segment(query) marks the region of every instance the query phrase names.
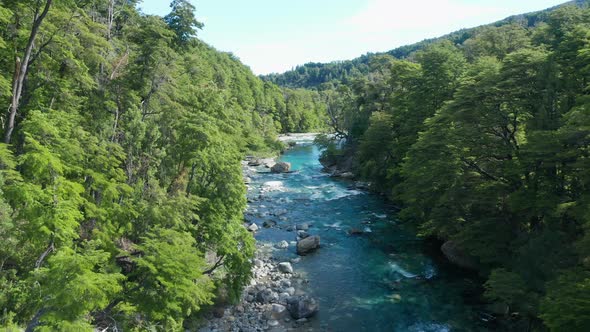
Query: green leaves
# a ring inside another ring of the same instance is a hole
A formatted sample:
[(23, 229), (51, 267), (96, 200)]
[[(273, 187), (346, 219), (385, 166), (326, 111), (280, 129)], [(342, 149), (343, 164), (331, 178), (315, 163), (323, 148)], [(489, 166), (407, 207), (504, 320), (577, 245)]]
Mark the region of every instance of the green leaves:
[(205, 265), (201, 254), (195, 247), (196, 241), (190, 234), (168, 229), (156, 228), (144, 237), (141, 245), (136, 246), (141, 254), (135, 261), (137, 265), (137, 269), (134, 275), (136, 285), (130, 297), (137, 307), (139, 311), (145, 314), (148, 320), (162, 323), (167, 330), (176, 330), (182, 327), (182, 320), (193, 312), (198, 311), (201, 306), (211, 303), (213, 286), (212, 281), (207, 277), (202, 275)]
[(564, 271), (562, 275), (548, 285), (548, 294), (544, 299), (541, 306), (541, 317), (548, 326), (555, 331), (583, 331), (590, 328), (590, 316), (588, 310), (590, 303), (590, 275), (587, 271), (579, 269), (575, 269), (568, 271)]
[[(55, 0), (31, 50), (30, 71), (19, 107), (11, 146), (0, 143), (0, 282), (0, 327), (28, 327), (37, 330), (145, 329), (155, 327), (180, 331), (187, 316), (198, 320), (198, 310), (211, 303), (219, 285), (235, 299), (250, 279), (250, 260), (254, 251), (254, 239), (242, 226), (245, 197), (240, 161), (245, 153), (272, 154), (282, 147), (275, 140), (282, 120), (288, 117), (284, 92), (275, 85), (263, 83), (231, 54), (221, 53), (194, 38), (196, 29), (203, 26), (195, 19), (193, 6), (187, 1), (173, 1), (171, 14), (165, 18), (141, 15), (136, 8), (137, 1), (99, 1), (83, 4)], [(23, 3), (10, 1), (0, 7), (0, 24), (11, 29), (0, 38), (0, 106), (8, 110), (10, 85), (15, 66), (14, 50), (24, 51), (34, 11)], [(318, 92), (298, 91), (293, 93), (295, 131), (322, 127), (324, 119)], [(212, 267), (205, 263), (205, 254), (220, 257), (220, 264)]]
[(38, 308), (42, 314), (40, 320), (42, 327), (38, 330), (66, 330), (76, 328), (83, 330), (93, 330), (87, 315), (94, 311), (105, 308), (114, 296), (122, 290), (120, 283), (124, 278), (121, 274), (114, 272), (109, 265), (110, 254), (94, 248), (98, 243), (90, 243), (84, 248), (76, 250), (71, 248), (65, 247), (57, 251), (52, 257), (48, 259), (47, 266), (35, 271), (33, 275), (36, 284), (34, 293), (38, 293)]
[(176, 34), (176, 39), (178, 44), (182, 46), (196, 35), (196, 29), (200, 29), (203, 28), (203, 23), (197, 21), (194, 14), (195, 8), (188, 0), (173, 0), (170, 5), (171, 9), (171, 13), (167, 15), (164, 19), (172, 31), (173, 30)]
[[(487, 277), (485, 298), (508, 305), (526, 319), (542, 318), (552, 330), (588, 330), (587, 315), (589, 307), (585, 290), (590, 259), (590, 202), (589, 151), (590, 141), (588, 83), (589, 36), (590, 10), (573, 6), (565, 6), (553, 12), (527, 18), (548, 22), (533, 26), (510, 20), (497, 25), (461, 32), (434, 42), (400, 61), (381, 54), (362, 59), (367, 66), (368, 74), (347, 83), (339, 96), (329, 95), (329, 106), (338, 105), (334, 101), (346, 97), (349, 102), (336, 111), (328, 109), (336, 128), (342, 128), (348, 144), (343, 152), (327, 145), (326, 154), (335, 165), (341, 156), (355, 155), (356, 174), (372, 182), (372, 188), (387, 194), (402, 207), (400, 218), (417, 223), (422, 235), (451, 240), (480, 263), (482, 275)], [(281, 76), (270, 76), (271, 80), (294, 82), (300, 78), (306, 85), (315, 65), (308, 65)]]
[(508, 271), (504, 269), (496, 269), (491, 272), (488, 280), (485, 284), (486, 289), (485, 296), (491, 300), (500, 301), (509, 305), (519, 303), (524, 300), (526, 289), (526, 285), (523, 279), (516, 273)]

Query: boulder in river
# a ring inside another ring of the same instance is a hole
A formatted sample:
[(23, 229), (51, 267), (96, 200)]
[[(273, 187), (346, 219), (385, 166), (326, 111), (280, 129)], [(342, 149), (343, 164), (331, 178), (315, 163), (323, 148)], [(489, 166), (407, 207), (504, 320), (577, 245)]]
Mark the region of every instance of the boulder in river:
[(252, 223), (247, 229), (252, 232), (256, 232), (259, 228), (255, 223)]
[(269, 228), (273, 227), (277, 225), (277, 222), (272, 220), (267, 220), (263, 222), (263, 227), (265, 228)]
[(313, 251), (314, 251), (320, 247), (320, 237), (316, 235), (314, 235), (301, 240), (297, 243), (297, 253), (300, 255), (305, 255)]
[(293, 273), (293, 269), (292, 265), (288, 262), (280, 262), (278, 266), (279, 271), (283, 273)]
[(316, 314), (319, 309), (319, 305), (316, 300), (308, 296), (302, 295), (304, 296), (293, 296), (287, 300), (287, 308), (293, 318), (296, 319), (308, 318)]
[(476, 260), (472, 257), (467, 254), (450, 239), (441, 246), (441, 250), (448, 260), (454, 264), (462, 268), (476, 270), (478, 266)]
[(291, 165), (290, 163), (286, 162), (277, 162), (276, 164), (271, 167), (271, 172), (274, 173), (286, 173), (290, 171)]
[(302, 239), (306, 238), (310, 236), (306, 231), (300, 230), (297, 232), (297, 236)]
[(280, 242), (275, 245), (275, 248), (280, 249), (287, 249), (289, 247), (289, 243), (286, 241), (284, 240)]

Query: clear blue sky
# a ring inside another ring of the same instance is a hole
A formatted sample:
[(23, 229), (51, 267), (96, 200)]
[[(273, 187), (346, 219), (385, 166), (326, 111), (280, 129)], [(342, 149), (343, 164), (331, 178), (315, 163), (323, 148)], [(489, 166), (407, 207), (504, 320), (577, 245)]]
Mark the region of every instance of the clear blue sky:
[[(311, 62), (326, 62), (351, 59), (366, 53), (385, 51), (428, 38), (440, 36), (456, 30), (493, 22), (511, 15), (543, 9), (565, 2), (565, 0), (248, 0), (191, 0), (196, 7), (196, 17), (206, 25), (199, 33), (199, 37), (219, 50), (232, 52), (237, 56), (257, 74), (286, 71), (300, 64)], [(144, 0), (140, 6), (144, 13), (165, 16), (169, 11), (169, 0)]]

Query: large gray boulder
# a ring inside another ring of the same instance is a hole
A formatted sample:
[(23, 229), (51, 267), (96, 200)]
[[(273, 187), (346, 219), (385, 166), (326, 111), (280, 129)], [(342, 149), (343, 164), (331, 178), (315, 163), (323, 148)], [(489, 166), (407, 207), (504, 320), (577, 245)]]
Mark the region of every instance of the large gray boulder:
[(289, 274), (293, 273), (293, 269), (292, 265), (288, 262), (280, 262), (278, 266), (279, 271), (283, 273), (289, 273)]
[(308, 318), (316, 314), (319, 309), (319, 305), (316, 300), (308, 296), (302, 295), (304, 296), (293, 296), (287, 300), (287, 308), (293, 318), (296, 319)]
[(291, 164), (287, 162), (277, 162), (276, 164), (271, 167), (271, 172), (274, 173), (285, 173), (289, 172), (291, 168)]
[(312, 236), (310, 236), (301, 240), (297, 243), (297, 253), (300, 255), (305, 255), (309, 253), (314, 251), (320, 247), (320, 237), (316, 235)]
[(452, 241), (449, 240), (441, 246), (441, 250), (448, 260), (454, 264), (462, 268), (476, 270), (478, 267), (477, 261), (472, 257), (466, 253)]

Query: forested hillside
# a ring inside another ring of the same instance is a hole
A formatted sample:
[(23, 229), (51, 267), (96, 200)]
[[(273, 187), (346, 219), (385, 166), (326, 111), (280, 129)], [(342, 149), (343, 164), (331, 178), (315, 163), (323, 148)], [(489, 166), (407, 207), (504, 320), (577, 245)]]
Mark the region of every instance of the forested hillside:
[(314, 130), (323, 126), (325, 116), (315, 92), (282, 89), (260, 80), (230, 54), (218, 52), (194, 37), (201, 24), (194, 16), (194, 7), (186, 0), (174, 0), (166, 17), (142, 15), (136, 8), (138, 1), (109, 0), (87, 1), (61, 0), (28, 1), (4, 1), (0, 5), (0, 109), (7, 111), (2, 118), (3, 138), (0, 152), (0, 330), (24, 327), (29, 331), (91, 331), (94, 327), (130, 330), (182, 330), (184, 319), (197, 319), (202, 308), (213, 302), (217, 293), (234, 297), (249, 279), (253, 240), (241, 224), (246, 203), (240, 161), (246, 153), (274, 154), (282, 147), (275, 141), (277, 132)]
[(576, 6), (566, 6), (551, 12), (543, 21), (533, 26), (511, 24), (481, 28), (460, 45), (445, 40), (428, 45), (405, 61), (386, 55), (372, 57), (368, 74), (332, 90), (328, 106), (335, 130), (348, 141), (344, 152), (330, 144), (324, 155), (325, 164), (334, 164), (343, 156), (353, 156), (354, 171), (359, 178), (370, 181), (373, 189), (387, 195), (401, 207), (401, 220), (417, 224), (422, 235), (439, 239), (455, 251), (446, 253), (458, 263), (476, 270), (486, 279), (484, 300), (504, 306), (506, 316), (515, 321), (514, 330), (586, 331), (590, 329), (590, 141), (590, 10)]
[(371, 71), (370, 64), (373, 59), (382, 55), (389, 55), (399, 59), (411, 58), (415, 52), (423, 49), (429, 45), (447, 40), (454, 44), (461, 45), (467, 40), (483, 32), (492, 27), (500, 27), (506, 25), (517, 24), (527, 28), (533, 27), (539, 23), (547, 20), (550, 13), (557, 8), (569, 5), (586, 6), (587, 0), (573, 0), (556, 7), (541, 11), (512, 16), (497, 22), (479, 27), (464, 29), (439, 37), (424, 40), (414, 44), (402, 46), (383, 53), (368, 53), (352, 60), (340, 61), (329, 63), (309, 63), (298, 66), (294, 69), (283, 73), (275, 73), (261, 76), (265, 81), (269, 81), (284, 87), (297, 88), (317, 89), (324, 90), (338, 83), (351, 84), (356, 77), (367, 75)]

